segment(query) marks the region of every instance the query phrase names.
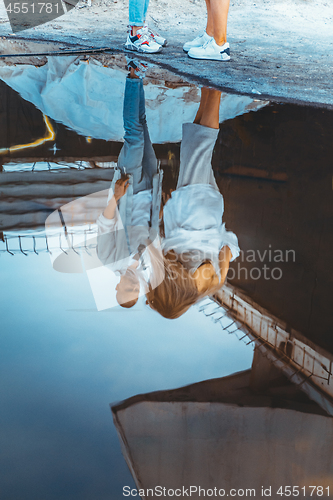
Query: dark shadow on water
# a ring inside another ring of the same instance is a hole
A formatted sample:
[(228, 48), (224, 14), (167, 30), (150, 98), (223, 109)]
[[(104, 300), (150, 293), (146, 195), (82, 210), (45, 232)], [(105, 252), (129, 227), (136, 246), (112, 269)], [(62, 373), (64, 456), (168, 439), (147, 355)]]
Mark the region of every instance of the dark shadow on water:
[[(333, 266), (332, 261), (333, 232), (332, 201), (333, 111), (306, 107), (274, 104), (257, 112), (241, 116), (222, 124), (213, 164), (220, 188), (225, 200), (227, 226), (233, 227), (238, 235), (243, 253), (239, 261), (232, 264), (231, 282), (246, 291), (250, 296), (273, 314), (332, 352), (333, 344), (331, 332), (333, 320), (332, 297)], [(265, 279), (264, 266), (268, 266)]]

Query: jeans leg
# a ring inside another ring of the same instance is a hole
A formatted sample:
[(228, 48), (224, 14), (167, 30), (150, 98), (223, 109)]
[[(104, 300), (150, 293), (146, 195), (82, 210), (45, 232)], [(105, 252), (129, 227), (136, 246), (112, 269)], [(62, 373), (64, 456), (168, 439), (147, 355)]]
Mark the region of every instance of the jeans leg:
[(126, 78), (126, 81), (123, 114), (125, 134), (124, 139), (124, 144), (118, 158), (118, 166), (123, 173), (128, 173), (133, 175), (133, 189), (135, 193), (135, 186), (140, 182), (142, 175), (142, 164), (144, 152), (144, 129), (139, 117), (140, 96), (142, 84), (142, 80)]
[(144, 130), (144, 152), (143, 156), (142, 165), (143, 175), (146, 180), (147, 185), (146, 189), (151, 189), (152, 187), (153, 176), (157, 173), (158, 169), (158, 163), (149, 134), (148, 128), (146, 122), (143, 126)]
[(141, 124), (144, 125), (146, 122), (146, 115), (145, 100), (145, 96), (143, 82), (142, 83), (141, 87), (140, 85), (139, 100), (139, 119)]
[(149, 133), (146, 119), (145, 98), (144, 89), (142, 84), (140, 91), (139, 118), (141, 123), (143, 127), (144, 137), (144, 150), (142, 164), (143, 176), (146, 180), (146, 189), (151, 189), (153, 176), (157, 173), (157, 167), (158, 163), (156, 157), (151, 141)]
[(144, 20), (145, 22), (147, 18), (147, 12), (149, 4), (149, 1), (151, 0), (145, 0), (144, 3), (144, 8), (143, 12)]
[(145, 15), (148, 6), (146, 7), (147, 0), (129, 0), (129, 24), (133, 26), (142, 26), (144, 25)]

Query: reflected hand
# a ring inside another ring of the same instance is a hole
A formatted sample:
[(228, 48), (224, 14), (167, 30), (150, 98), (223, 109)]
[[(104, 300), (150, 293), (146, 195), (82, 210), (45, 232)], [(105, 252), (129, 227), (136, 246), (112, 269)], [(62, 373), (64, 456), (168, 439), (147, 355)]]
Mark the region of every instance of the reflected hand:
[(117, 202), (122, 196), (124, 196), (129, 186), (129, 175), (123, 175), (120, 179), (116, 181), (114, 191), (114, 196)]

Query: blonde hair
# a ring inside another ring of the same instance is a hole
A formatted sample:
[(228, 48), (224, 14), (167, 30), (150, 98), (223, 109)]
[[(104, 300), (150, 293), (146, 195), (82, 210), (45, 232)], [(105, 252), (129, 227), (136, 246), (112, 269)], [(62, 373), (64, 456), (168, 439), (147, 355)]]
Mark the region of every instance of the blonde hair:
[(152, 309), (158, 312), (164, 317), (170, 319), (175, 319), (181, 316), (194, 304), (204, 297), (218, 290), (221, 286), (207, 287), (204, 291), (199, 293), (195, 281), (190, 273), (177, 259), (177, 255), (172, 251), (166, 254), (163, 258), (164, 274), (164, 278), (162, 282), (154, 288), (150, 284), (148, 293), (146, 294), (147, 302)]

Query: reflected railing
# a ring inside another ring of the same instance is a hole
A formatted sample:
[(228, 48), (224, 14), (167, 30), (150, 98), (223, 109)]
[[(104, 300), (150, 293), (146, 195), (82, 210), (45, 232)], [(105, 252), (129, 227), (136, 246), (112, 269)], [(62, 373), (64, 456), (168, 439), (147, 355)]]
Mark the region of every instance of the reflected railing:
[(220, 324), (223, 330), (230, 334), (234, 334), (238, 339), (248, 344), (254, 343), (257, 349), (285, 374), (292, 383), (300, 387), (310, 398), (318, 403), (324, 410), (333, 416), (333, 393), (332, 370), (332, 358), (331, 354), (311, 343), (300, 333), (290, 328), (249, 299), (240, 291), (230, 285), (225, 285), (218, 293), (200, 303), (199, 310), (216, 323)]
[(65, 254), (72, 249), (76, 254), (78, 249), (77, 241), (80, 240), (79, 248), (84, 251), (89, 255), (96, 248), (96, 244), (92, 238), (97, 235), (97, 226), (94, 224), (86, 224), (85, 226), (72, 228), (67, 229), (66, 234), (62, 231), (53, 232), (55, 233), (47, 236), (45, 232), (35, 233), (28, 232), (18, 233), (0, 233), (0, 254), (8, 254), (14, 256), (19, 254), (23, 255), (47, 253), (51, 254), (56, 251), (59, 253), (59, 250)]
[[(95, 163), (87, 161), (82, 160), (73, 162), (68, 162), (64, 161), (56, 162), (46, 160), (44, 161), (22, 162), (11, 162), (2, 164), (2, 172), (8, 173), (21, 172), (43, 172), (47, 171), (52, 172), (66, 170), (79, 170), (92, 169), (96, 167)], [(108, 169), (112, 166), (110, 161), (110, 166), (108, 164)]]

